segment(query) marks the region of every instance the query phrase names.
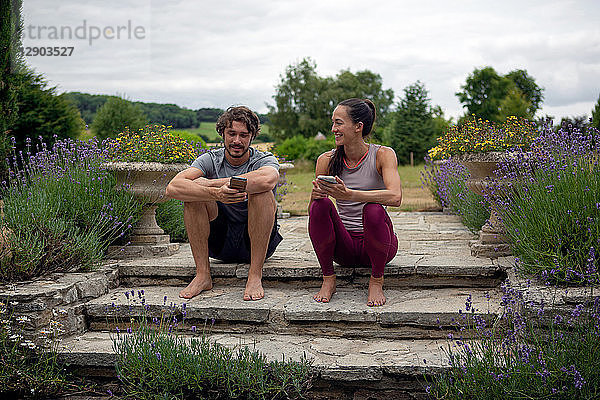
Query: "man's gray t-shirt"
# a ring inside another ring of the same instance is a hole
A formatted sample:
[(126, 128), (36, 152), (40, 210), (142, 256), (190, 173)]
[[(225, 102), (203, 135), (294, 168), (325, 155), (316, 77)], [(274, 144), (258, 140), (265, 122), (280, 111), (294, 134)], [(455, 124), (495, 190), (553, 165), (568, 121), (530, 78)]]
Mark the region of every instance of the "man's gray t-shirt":
[[(275, 156), (269, 152), (263, 152), (250, 147), (248, 151), (249, 153), (249, 160), (244, 164), (237, 166), (232, 165), (225, 159), (225, 149), (221, 148), (207, 152), (201, 155), (193, 162), (191, 166), (199, 169), (204, 172), (204, 177), (209, 179), (226, 178), (239, 175), (256, 170), (264, 166), (271, 166), (279, 171), (279, 163)], [(225, 205), (228, 219), (234, 222), (247, 223), (248, 216), (247, 205), (247, 201)], [(273, 190), (275, 195), (276, 190), (276, 186)]]

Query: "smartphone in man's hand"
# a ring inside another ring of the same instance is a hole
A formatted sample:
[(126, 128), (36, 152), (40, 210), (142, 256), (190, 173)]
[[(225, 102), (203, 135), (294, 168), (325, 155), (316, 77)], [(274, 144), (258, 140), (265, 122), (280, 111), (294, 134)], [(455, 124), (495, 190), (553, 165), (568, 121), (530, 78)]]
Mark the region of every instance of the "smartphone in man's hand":
[(242, 192), (246, 190), (247, 180), (246, 178), (237, 176), (230, 177), (230, 181), (229, 186), (234, 189), (236, 189)]

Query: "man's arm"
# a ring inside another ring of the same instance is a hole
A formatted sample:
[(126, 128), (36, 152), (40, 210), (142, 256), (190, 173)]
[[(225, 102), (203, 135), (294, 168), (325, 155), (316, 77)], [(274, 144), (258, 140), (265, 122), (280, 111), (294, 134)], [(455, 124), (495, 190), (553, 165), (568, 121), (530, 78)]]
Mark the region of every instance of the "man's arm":
[(194, 201), (219, 201), (225, 203), (234, 203), (242, 201), (246, 199), (246, 193), (228, 187), (229, 179), (207, 179), (203, 177), (203, 171), (194, 167), (190, 167), (176, 175), (167, 186), (166, 191), (166, 196), (178, 200), (191, 202)]

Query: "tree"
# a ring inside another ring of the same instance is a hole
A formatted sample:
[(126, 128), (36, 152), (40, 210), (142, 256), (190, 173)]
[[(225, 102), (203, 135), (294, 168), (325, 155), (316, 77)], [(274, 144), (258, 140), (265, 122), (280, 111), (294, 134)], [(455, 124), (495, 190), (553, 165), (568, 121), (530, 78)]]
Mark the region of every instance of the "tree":
[[(383, 135), (384, 142), (390, 145), (395, 151), (399, 164), (408, 164), (410, 160), (410, 153), (412, 152), (415, 160), (422, 160), (426, 154), (427, 150), (435, 145), (435, 140), (442, 125), (439, 119), (444, 117), (440, 107), (431, 108), (428, 92), (422, 82), (418, 81), (404, 89), (404, 96), (401, 100), (396, 111), (392, 114), (390, 124), (385, 129)], [(434, 110), (436, 120), (434, 120)]]
[(77, 138), (84, 129), (84, 123), (77, 108), (70, 103), (64, 96), (56, 94), (56, 87), (49, 87), (43, 75), (27, 70), (16, 75), (18, 82), (17, 99), (18, 113), (12, 125), (11, 135), (15, 138), (17, 148), (24, 148), (27, 138), (36, 140), (40, 138), (47, 143), (52, 142), (57, 138)]
[(111, 97), (97, 112), (92, 125), (92, 132), (101, 139), (109, 137), (114, 137), (128, 127), (132, 130), (136, 130), (143, 127), (146, 123), (146, 118), (139, 105), (135, 105), (125, 99), (118, 97)]
[(353, 97), (372, 99), (377, 107), (379, 122), (383, 122), (393, 102), (394, 95), (392, 89), (383, 90), (381, 76), (370, 71), (366, 70), (353, 73), (348, 70), (342, 70), (334, 77), (320, 77), (316, 71), (316, 64), (308, 57), (296, 64), (289, 65), (276, 88), (276, 93), (273, 97), (275, 105), (268, 105), (269, 111), (268, 115), (271, 134), (279, 139), (287, 138), (299, 135), (306, 137), (313, 137), (319, 132), (325, 133), (330, 131), (331, 123), (331, 114), (335, 106), (342, 100)]
[(600, 95), (593, 111), (592, 112), (592, 120), (591, 125), (596, 128), (600, 130)]
[(486, 67), (481, 69), (476, 69), (467, 77), (465, 85), (460, 87), (464, 90), (456, 93), (459, 100), (467, 110), (467, 117), (473, 114), (480, 118), (496, 122), (503, 122), (513, 112), (532, 118), (540, 107), (543, 97), (543, 89), (538, 86), (526, 70), (514, 70), (503, 76), (498, 75), (492, 67)]
[(0, 2), (0, 170), (2, 175), (6, 169), (5, 160), (10, 148), (10, 142), (8, 138), (10, 131), (18, 112), (17, 91), (18, 80), (16, 77), (17, 70), (22, 66), (23, 62), (22, 56), (20, 52), (21, 42), (21, 35), (23, 27), (21, 16), (22, 4), (22, 0), (13, 0)]

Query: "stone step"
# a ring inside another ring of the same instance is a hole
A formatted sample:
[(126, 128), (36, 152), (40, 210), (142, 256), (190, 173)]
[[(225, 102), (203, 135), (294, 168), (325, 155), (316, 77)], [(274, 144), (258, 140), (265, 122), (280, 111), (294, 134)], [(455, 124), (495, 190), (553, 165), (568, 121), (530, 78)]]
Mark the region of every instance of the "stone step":
[[(405, 340), (328, 338), (317, 335), (307, 336), (268, 334), (236, 334), (208, 333), (207, 337), (211, 340), (232, 348), (247, 346), (264, 354), (269, 361), (293, 360), (298, 361), (304, 356), (312, 360), (314, 376), (312, 393), (309, 398), (328, 398), (345, 399), (370, 398), (374, 399), (385, 398), (404, 399), (424, 398), (426, 384), (424, 375), (438, 373), (448, 367), (447, 357), (442, 349), (447, 347), (446, 340)], [(80, 374), (92, 379), (99, 376), (115, 378), (114, 366), (116, 359), (112, 342), (128, 333), (88, 332), (62, 341), (59, 358)]]
[(257, 301), (242, 301), (243, 287), (229, 286), (215, 286), (212, 290), (203, 293), (191, 300), (184, 301), (177, 296), (182, 287), (145, 287), (143, 295), (140, 288), (118, 288), (103, 296), (85, 303), (89, 330), (114, 330), (116, 326), (122, 330), (127, 328), (131, 320), (144, 315), (148, 318), (182, 319), (185, 313), (185, 326), (209, 327), (213, 332), (248, 333), (308, 334), (318, 336), (360, 338), (442, 338), (456, 330), (456, 321), (462, 318), (458, 310), (465, 310), (466, 297), (471, 295), (478, 314), (489, 320), (495, 319), (498, 312), (501, 294), (499, 289), (461, 288), (421, 289), (386, 289), (387, 303), (384, 307), (370, 307), (366, 305), (367, 295), (365, 286), (340, 288), (329, 303), (317, 303), (311, 297), (317, 290), (301, 288), (265, 288), (265, 299)]
[[(444, 254), (410, 254), (399, 251), (397, 256), (385, 267), (385, 274), (388, 287), (496, 287), (506, 277), (505, 270), (497, 260), (471, 257), (469, 247), (465, 244), (460, 251), (453, 251), (449, 248)], [(189, 244), (182, 244), (179, 252), (173, 256), (119, 261), (119, 276), (121, 284), (129, 286), (180, 285), (189, 283), (195, 274), (195, 267)], [(306, 287), (320, 287), (322, 273), (314, 252), (281, 248), (265, 262), (263, 269), (263, 278), (266, 282), (270, 281), (283, 283), (289, 282)], [(211, 275), (219, 282), (230, 284), (243, 284), (248, 274), (248, 264), (230, 264), (211, 259)], [(368, 281), (371, 272), (370, 268), (358, 266), (354, 267), (341, 267), (335, 263), (335, 270), (340, 286), (354, 282), (363, 284)], [(434, 245), (443, 247), (445, 243), (435, 243)]]

